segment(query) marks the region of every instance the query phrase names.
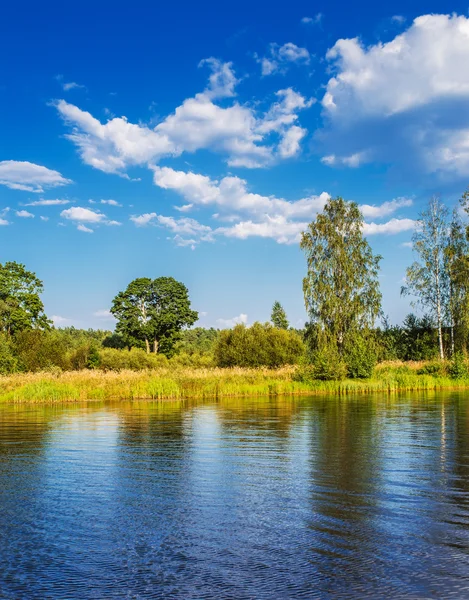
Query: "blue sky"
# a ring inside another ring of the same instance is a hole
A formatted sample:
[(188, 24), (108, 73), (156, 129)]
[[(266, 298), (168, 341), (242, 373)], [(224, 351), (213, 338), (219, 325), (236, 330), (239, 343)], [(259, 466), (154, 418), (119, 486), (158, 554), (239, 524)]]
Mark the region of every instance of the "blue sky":
[(293, 326), (306, 320), (301, 290), (306, 263), (298, 247), (298, 236), (331, 194), (358, 202), (365, 216), (365, 232), (374, 250), (383, 255), (381, 280), (385, 312), (397, 323), (409, 310), (408, 300), (399, 298), (401, 281), (413, 257), (409, 244), (417, 215), (431, 195), (437, 192), (452, 207), (469, 183), (469, 23), (466, 4), (461, 2), (329, 3), (289, 2), (288, 6), (240, 1), (231, 6), (218, 2), (149, 3), (136, 0), (131, 5), (104, 2), (12, 4), (4, 7), (0, 24), (0, 48), (4, 57), (0, 73), (0, 261), (22, 261), (44, 280), (46, 312), (59, 325), (111, 328), (108, 312), (113, 296), (135, 277), (173, 276), (188, 285), (194, 306), (201, 314), (199, 325), (222, 327), (240, 321), (268, 320), (274, 299), (283, 303)]

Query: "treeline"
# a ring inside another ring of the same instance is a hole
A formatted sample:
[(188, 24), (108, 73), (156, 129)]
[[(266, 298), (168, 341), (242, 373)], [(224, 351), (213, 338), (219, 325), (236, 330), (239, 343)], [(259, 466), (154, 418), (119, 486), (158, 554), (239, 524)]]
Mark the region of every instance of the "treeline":
[(302, 330), (293, 329), (281, 304), (275, 301), (269, 322), (236, 326), (228, 331), (195, 327), (199, 314), (191, 308), (188, 288), (171, 277), (137, 278), (112, 300), (111, 312), (117, 320), (115, 332), (72, 329), (56, 329), (45, 314), (41, 298), (43, 283), (22, 265), (11, 261), (0, 266), (0, 374), (21, 371), (99, 369), (107, 370), (148, 369), (173, 365), (203, 367), (277, 367), (288, 364), (299, 364), (298, 378), (324, 380), (371, 377), (377, 362), (388, 360), (417, 361), (450, 358), (457, 366), (454, 372), (462, 373), (469, 337), (469, 235), (460, 215), (469, 212), (469, 196), (466, 192), (452, 215), (438, 198), (432, 198), (418, 219), (413, 237), (415, 261), (407, 270), (401, 293), (412, 296), (412, 303), (423, 309), (424, 316), (408, 315), (401, 326), (392, 325), (383, 317), (379, 279), (381, 257), (374, 254), (363, 233), (363, 217), (357, 205), (339, 198), (330, 199), (302, 235), (300, 247), (306, 255), (307, 270), (302, 287), (309, 321)]

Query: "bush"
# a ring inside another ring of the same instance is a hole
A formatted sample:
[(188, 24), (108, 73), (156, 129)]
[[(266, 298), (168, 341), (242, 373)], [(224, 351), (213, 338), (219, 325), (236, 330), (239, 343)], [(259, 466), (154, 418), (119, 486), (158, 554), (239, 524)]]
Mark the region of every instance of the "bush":
[(336, 345), (332, 343), (325, 343), (320, 346), (311, 353), (310, 377), (314, 379), (326, 381), (331, 380), (344, 380), (347, 374), (347, 367), (339, 353)]
[(349, 378), (356, 379), (363, 379), (371, 377), (377, 362), (377, 353), (376, 346), (373, 339), (357, 336), (354, 340), (350, 342), (345, 353), (345, 361), (347, 365), (347, 373)]
[(14, 338), (13, 343), (13, 351), (18, 359), (18, 368), (23, 371), (30, 372), (43, 371), (55, 367), (59, 367), (64, 370), (70, 368), (70, 364), (67, 352), (67, 346), (61, 334), (56, 330), (45, 331), (35, 330), (28, 330), (17, 333)]
[(18, 359), (14, 356), (11, 345), (2, 335), (0, 338), (0, 374), (3, 375), (9, 374), (17, 371), (18, 367)]
[(453, 357), (450, 364), (449, 369), (449, 373), (452, 379), (462, 379), (468, 376), (468, 372), (464, 357), (464, 355), (460, 352), (456, 352)]
[(224, 330), (220, 332), (215, 349), (215, 363), (221, 367), (231, 367), (235, 366), (250, 367), (258, 367), (265, 366), (273, 368), (288, 364), (296, 364), (304, 353), (304, 345), (300, 336), (294, 331), (275, 328), (270, 324), (255, 323), (250, 327), (240, 324), (235, 326), (232, 330)]
[(446, 375), (446, 368), (444, 362), (432, 362), (423, 366), (417, 370), (417, 375), (428, 375), (437, 376)]
[(164, 355), (156, 354), (147, 354), (144, 350), (136, 348), (129, 350), (121, 350), (109, 348), (103, 348), (99, 350), (99, 368), (105, 371), (119, 371), (128, 369), (137, 371), (140, 370), (161, 368), (168, 365), (168, 360)]

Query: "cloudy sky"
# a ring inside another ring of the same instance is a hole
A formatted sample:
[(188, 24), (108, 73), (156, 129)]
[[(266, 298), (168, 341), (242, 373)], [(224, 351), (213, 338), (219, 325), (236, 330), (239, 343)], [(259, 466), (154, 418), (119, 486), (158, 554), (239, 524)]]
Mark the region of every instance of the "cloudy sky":
[(431, 195), (438, 192), (451, 208), (469, 183), (469, 21), (465, 2), (320, 3), (292, 1), (287, 5), (241, 0), (228, 9), (223, 2), (150, 3), (137, 0), (124, 10), (115, 3), (84, 1), (71, 7), (62, 3), (8, 3), (0, 20), (0, 48), (5, 59), (0, 69), (0, 261), (22, 261), (44, 280), (46, 312), (60, 325), (111, 327), (108, 311), (112, 297), (136, 276), (173, 276), (187, 285), (203, 326), (222, 326), (268, 319), (273, 300), (282, 301), (294, 326), (306, 321), (301, 288), (306, 263), (298, 247), (299, 236), (330, 196), (340, 195), (359, 204), (366, 221), (364, 230), (375, 251), (383, 255), (381, 279), (385, 311), (395, 323), (409, 311), (408, 301), (398, 296), (406, 266), (413, 260), (410, 242), (415, 219)]

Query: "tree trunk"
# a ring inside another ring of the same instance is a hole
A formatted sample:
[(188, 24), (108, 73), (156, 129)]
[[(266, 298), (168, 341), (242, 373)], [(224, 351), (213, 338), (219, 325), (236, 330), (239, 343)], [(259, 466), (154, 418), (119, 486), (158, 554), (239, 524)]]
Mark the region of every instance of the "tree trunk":
[(450, 331), (451, 335), (451, 353), (453, 357), (455, 353), (455, 349), (454, 330), (454, 323), (452, 320), (451, 325)]
[(157, 339), (155, 338), (153, 342), (153, 350), (156, 355), (158, 352), (158, 347), (159, 345)]
[(442, 320), (441, 299), (440, 278), (440, 274), (439, 269), (437, 263), (436, 274), (436, 282), (437, 304), (437, 321), (438, 329), (439, 347), (440, 359), (444, 361), (444, 353), (442, 333)]
[(149, 340), (146, 338), (145, 337), (146, 351), (148, 355), (150, 352), (150, 347)]

